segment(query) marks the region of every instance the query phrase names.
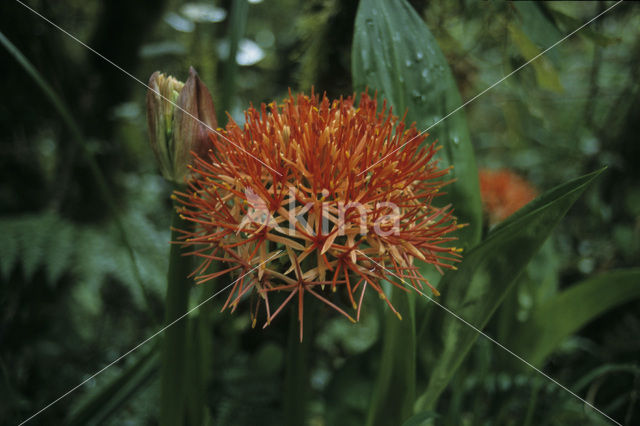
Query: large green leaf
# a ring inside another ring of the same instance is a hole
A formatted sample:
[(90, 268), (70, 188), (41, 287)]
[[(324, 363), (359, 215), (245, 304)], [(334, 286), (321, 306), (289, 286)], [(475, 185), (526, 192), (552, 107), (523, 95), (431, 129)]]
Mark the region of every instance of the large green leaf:
[[(385, 99), (398, 115), (406, 114), (406, 121), (425, 131), (463, 103), (448, 65), (435, 40), (422, 20), (405, 0), (362, 0), (359, 5), (355, 26), (352, 60), (353, 81), (356, 90), (376, 90), (380, 99)], [(399, 424), (410, 416), (415, 395), (415, 352), (417, 345), (415, 337), (415, 301), (402, 292), (395, 292), (392, 299), (394, 304), (405, 317), (401, 323), (388, 311), (385, 316), (385, 330), (381, 363), (373, 392), (367, 424)], [(440, 138), (443, 148), (439, 159), (442, 167), (455, 166), (451, 177), (457, 180), (447, 187), (447, 196), (443, 203), (452, 203), (460, 221), (470, 225), (459, 233), (461, 247), (471, 247), (480, 239), (481, 209), (476, 165), (464, 113), (459, 111), (433, 127), (435, 136)]]
[[(352, 55), (352, 72), (354, 87), (358, 92), (367, 88), (378, 92), (378, 97), (386, 100), (400, 116), (407, 110), (406, 122), (415, 122), (420, 131), (426, 129), (462, 105), (462, 100), (448, 64), (436, 41), (422, 20), (406, 0), (361, 0), (356, 19)], [(479, 241), (481, 229), (481, 204), (475, 159), (464, 112), (459, 110), (435, 126), (429, 132), (438, 139), (443, 148), (440, 152), (440, 164), (444, 167), (451, 165), (456, 166), (449, 176), (457, 180), (447, 187), (448, 194), (445, 202), (451, 202), (461, 223), (469, 223), (468, 227), (460, 231), (461, 247), (471, 247)]]
[(640, 297), (640, 268), (608, 272), (591, 278), (569, 288), (534, 310), (528, 320), (518, 328), (517, 333), (513, 337), (511, 346), (513, 350), (535, 365), (540, 366), (548, 355), (568, 336), (604, 312), (618, 305)]
[[(532, 257), (538, 250), (556, 225), (586, 188), (603, 170), (599, 170), (571, 181), (552, 190), (533, 201), (495, 230), (478, 246), (467, 254), (458, 271), (448, 273), (441, 282), (444, 295), (443, 305), (466, 321), (480, 329), (485, 326), (519, 275)], [(438, 398), (467, 354), (479, 333), (467, 324), (447, 313), (443, 319), (443, 348), (435, 366), (428, 366), (431, 374), (427, 388), (416, 406), (421, 410), (433, 408)]]

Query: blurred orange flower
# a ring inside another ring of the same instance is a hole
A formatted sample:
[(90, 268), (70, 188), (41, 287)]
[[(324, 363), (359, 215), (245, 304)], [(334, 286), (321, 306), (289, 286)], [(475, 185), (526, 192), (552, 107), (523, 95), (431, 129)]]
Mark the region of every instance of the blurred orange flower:
[(502, 221), (508, 217), (535, 198), (538, 195), (536, 189), (527, 181), (513, 172), (506, 169), (493, 170), (481, 169), (479, 173), (480, 188), (483, 206), (488, 216), (490, 224), (494, 224)]

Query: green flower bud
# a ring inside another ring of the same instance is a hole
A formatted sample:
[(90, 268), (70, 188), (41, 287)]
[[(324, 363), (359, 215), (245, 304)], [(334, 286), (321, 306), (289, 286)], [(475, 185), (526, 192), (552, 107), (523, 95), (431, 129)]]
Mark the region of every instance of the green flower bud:
[(217, 127), (215, 112), (211, 95), (205, 84), (200, 80), (195, 70), (191, 66), (187, 82), (183, 83), (171, 76), (167, 76), (157, 71), (152, 74), (149, 81), (150, 89), (147, 94), (147, 117), (151, 146), (159, 165), (161, 173), (167, 180), (177, 183), (183, 183), (188, 173), (193, 151), (196, 155), (205, 155), (208, 145), (208, 132)]

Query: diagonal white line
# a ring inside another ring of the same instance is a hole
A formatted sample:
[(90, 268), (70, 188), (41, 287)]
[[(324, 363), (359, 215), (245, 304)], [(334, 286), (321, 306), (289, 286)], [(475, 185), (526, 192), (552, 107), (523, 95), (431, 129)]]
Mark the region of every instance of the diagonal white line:
[(185, 313), (138, 344), (101, 369), (99, 370), (83, 381), (69, 390), (65, 393), (26, 419), (21, 422), (18, 426), (25, 424), (43, 412), (69, 395), (123, 359), (178, 322), (217, 296), (236, 283), (241, 279), (272, 259), (282, 252), (282, 249), (270, 257), (245, 273), (235, 280)]
[(204, 126), (210, 131), (218, 135), (256, 160), (272, 171), (282, 177), (282, 174), (275, 170), (260, 159), (232, 141), (221, 133), (202, 121), (192, 114), (176, 104), (176, 103), (164, 96), (158, 91), (155, 90), (147, 84), (94, 49), (40, 13), (24, 3), (20, 0), (14, 0), (18, 3), (66, 35), (104, 60), (134, 80), (159, 96), (164, 100), (180, 110)]
[(588, 406), (618, 426), (622, 426), (623, 425), (605, 413), (547, 374), (533, 365), (523, 358), (466, 320), (451, 310), (420, 290), (409, 284), (407, 282), (390, 270), (359, 250), (356, 251), (377, 265), (381, 268), (397, 278), (404, 284), (411, 287), (414, 290), (463, 323), (508, 353), (534, 370), (538, 373)]
[(483, 95), (490, 90), (528, 65), (555, 47), (569, 38), (588, 25), (620, 4), (624, 0), (620, 0), (591, 19), (570, 33), (547, 48), (514, 70), (456, 108), (409, 140), (360, 172), (358, 176), (366, 172), (402, 148), (434, 127), (472, 102)]

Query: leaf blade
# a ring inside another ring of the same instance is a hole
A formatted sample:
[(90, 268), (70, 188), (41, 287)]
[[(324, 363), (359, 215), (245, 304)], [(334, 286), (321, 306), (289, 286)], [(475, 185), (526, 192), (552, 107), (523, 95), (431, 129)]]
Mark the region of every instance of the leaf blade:
[(520, 353), (536, 366), (540, 366), (564, 338), (576, 331), (601, 314), (617, 305), (640, 297), (640, 267), (604, 273), (588, 279), (570, 287), (533, 311), (530, 317), (518, 330), (518, 334), (513, 341), (513, 348)]
[[(485, 326), (521, 272), (549, 235), (551, 231), (577, 199), (604, 169), (602, 169), (572, 180), (549, 191), (530, 203), (502, 226), (498, 227), (479, 245), (467, 254), (458, 271), (444, 275), (442, 286), (445, 301), (443, 305), (479, 329)], [(417, 407), (424, 410), (432, 408), (443, 391), (466, 356), (478, 335), (476, 331), (460, 321), (446, 315), (443, 319), (444, 340), (442, 353), (439, 357), (426, 389), (419, 399)]]
[(97, 390), (88, 395), (71, 413), (65, 424), (69, 426), (101, 424), (105, 422), (122, 407), (129, 402), (138, 393), (152, 382), (158, 372), (160, 362), (158, 346), (154, 345), (129, 367), (124, 369), (121, 374)]
[[(387, 100), (398, 115), (407, 112), (406, 119), (408, 123), (415, 122), (418, 129), (423, 130), (433, 125), (462, 104), (461, 97), (448, 64), (435, 39), (423, 21), (406, 0), (364, 0), (360, 3), (356, 19), (352, 55), (352, 71), (354, 87), (358, 92), (368, 88), (377, 91), (379, 97)], [(471, 247), (479, 241), (481, 229), (481, 204), (477, 171), (474, 154), (464, 112), (460, 110), (443, 120), (432, 129), (433, 136), (440, 137), (442, 148), (439, 160), (443, 168), (456, 165), (448, 176), (456, 180), (446, 188), (447, 195), (441, 199), (444, 204), (452, 203), (459, 221), (470, 225), (459, 232), (462, 247)]]

